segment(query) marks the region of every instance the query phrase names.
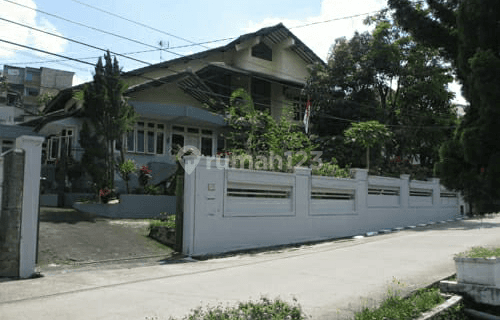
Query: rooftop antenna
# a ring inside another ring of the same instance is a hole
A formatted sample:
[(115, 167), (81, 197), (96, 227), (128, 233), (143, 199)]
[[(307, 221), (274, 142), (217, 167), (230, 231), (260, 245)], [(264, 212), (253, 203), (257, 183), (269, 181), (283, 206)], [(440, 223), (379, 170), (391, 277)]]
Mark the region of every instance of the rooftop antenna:
[(158, 43), (158, 44), (160, 47), (161, 48), (160, 53), (160, 62), (162, 62), (162, 56), (163, 48), (166, 44), (167, 49), (169, 48), (169, 44), (168, 40), (165, 44), (165, 41), (161, 40)]

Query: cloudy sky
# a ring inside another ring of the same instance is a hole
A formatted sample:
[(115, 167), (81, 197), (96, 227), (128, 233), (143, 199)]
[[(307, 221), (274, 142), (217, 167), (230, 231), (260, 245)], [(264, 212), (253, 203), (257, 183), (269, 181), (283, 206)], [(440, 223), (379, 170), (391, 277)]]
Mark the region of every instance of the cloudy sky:
[[(0, 0), (0, 65), (6, 64), (23, 67), (28, 66), (37, 68), (42, 66), (76, 72), (74, 84), (91, 80), (93, 66), (6, 43), (7, 41), (95, 64), (103, 49), (129, 56), (133, 59), (117, 56), (124, 72), (150, 64), (197, 52), (207, 48), (226, 44), (229, 40), (215, 41), (234, 37), (282, 22), (320, 57), (325, 60), (330, 47), (338, 37), (351, 37), (355, 30), (362, 31), (368, 30), (362, 22), (366, 15), (340, 20), (335, 19), (374, 12), (386, 6), (386, 0), (365, 0), (361, 1), (343, 0), (263, 0), (241, 1), (215, 0), (210, 1), (192, 0), (179, 1), (129, 0), (65, 0)], [(96, 47), (95, 49), (35, 30), (41, 30)], [(173, 53), (158, 50), (160, 42)], [(192, 44), (213, 41), (202, 46)], [(14, 23), (31, 26), (34, 30)], [(459, 96), (456, 102), (463, 103)], [(144, 27), (141, 23), (157, 30)]]

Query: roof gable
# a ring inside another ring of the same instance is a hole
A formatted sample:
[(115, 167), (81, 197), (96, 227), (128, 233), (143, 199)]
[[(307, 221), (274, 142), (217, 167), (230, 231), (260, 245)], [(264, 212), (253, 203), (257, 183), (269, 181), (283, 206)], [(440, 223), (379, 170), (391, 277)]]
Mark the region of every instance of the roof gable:
[(167, 61), (153, 65), (137, 69), (124, 73), (124, 76), (139, 76), (159, 68), (167, 68), (170, 66), (183, 62), (187, 62), (195, 60), (202, 59), (217, 53), (226, 52), (236, 50), (237, 46), (242, 44), (254, 38), (260, 37), (261, 41), (269, 45), (277, 44), (291, 38), (294, 42), (289, 48), (308, 64), (312, 64), (316, 63), (325, 64), (325, 62), (320, 58), (285, 26), (281, 23), (274, 26), (263, 28), (255, 32), (242, 35), (228, 44), (223, 46)]

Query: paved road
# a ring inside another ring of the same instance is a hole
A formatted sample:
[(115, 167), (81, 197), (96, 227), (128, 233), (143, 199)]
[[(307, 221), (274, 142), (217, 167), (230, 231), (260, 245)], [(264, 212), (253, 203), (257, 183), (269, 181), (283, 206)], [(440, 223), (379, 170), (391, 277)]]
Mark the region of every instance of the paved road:
[(74, 272), (24, 281), (12, 281), (0, 283), (0, 319), (143, 319), (149, 318), (167, 319), (171, 316), (180, 317), (199, 305), (226, 303), (256, 299), (264, 295), (270, 298), (279, 297), (290, 302), (295, 296), (311, 319), (343, 319), (365, 305), (371, 305), (384, 297), (394, 278), (406, 283), (406, 289), (424, 286), (454, 273), (453, 255), (471, 246), (500, 244), (500, 217), (496, 216), (482, 222), (475, 220), (456, 222), (356, 240), (348, 240), (326, 243), (278, 252), (243, 255), (204, 261), (152, 266), (139, 268)]

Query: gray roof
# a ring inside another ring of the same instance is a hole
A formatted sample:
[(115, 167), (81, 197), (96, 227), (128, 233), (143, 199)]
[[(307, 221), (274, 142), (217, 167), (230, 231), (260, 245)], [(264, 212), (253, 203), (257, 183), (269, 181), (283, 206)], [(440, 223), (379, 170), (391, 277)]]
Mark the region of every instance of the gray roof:
[(255, 37), (260, 36), (264, 38), (267, 42), (274, 43), (278, 43), (289, 37), (293, 38), (295, 41), (295, 45), (290, 48), (305, 61), (310, 64), (317, 63), (325, 64), (325, 62), (320, 58), (308, 47), (287, 28), (281, 23), (274, 26), (263, 28), (253, 33), (250, 33), (243, 35), (226, 45), (204, 51), (190, 55), (178, 58), (160, 63), (126, 72), (122, 75), (127, 76), (134, 76), (141, 75), (147, 72), (155, 70), (159, 68), (166, 68), (173, 64), (195, 60), (204, 58), (213, 53), (220, 52), (226, 52), (234, 49), (236, 45)]
[(45, 137), (44, 136), (44, 135), (37, 133), (33, 131), (33, 128), (15, 125), (6, 125), (0, 124), (0, 139), (7, 139), (12, 140), (24, 135)]

